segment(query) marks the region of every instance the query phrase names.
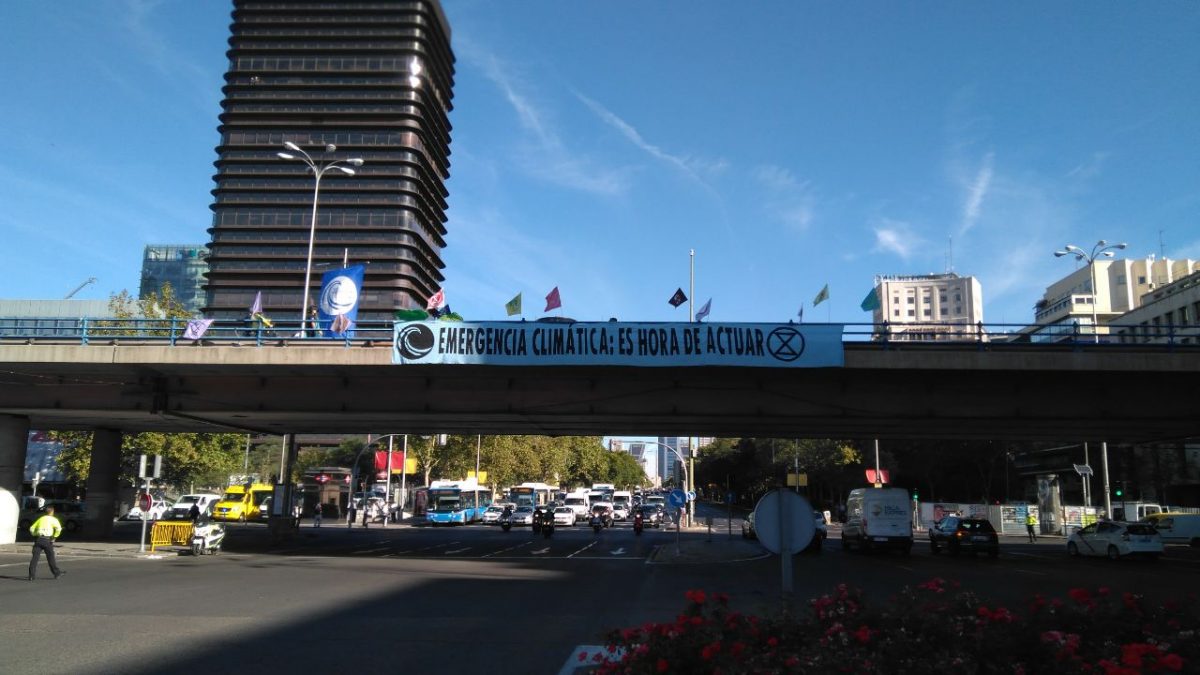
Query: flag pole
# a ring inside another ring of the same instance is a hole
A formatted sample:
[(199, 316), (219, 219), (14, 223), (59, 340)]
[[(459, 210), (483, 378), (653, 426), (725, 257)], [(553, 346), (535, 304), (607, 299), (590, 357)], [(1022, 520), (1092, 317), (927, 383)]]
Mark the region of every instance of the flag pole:
[[(689, 325), (694, 321), (694, 312), (693, 314), (695, 296), (694, 283), (694, 265), (695, 253), (694, 249), (689, 249), (689, 298), (688, 302), (689, 308)], [(689, 442), (688, 491), (689, 495), (695, 491), (695, 467), (696, 441), (695, 437), (690, 437)], [(688, 526), (692, 526), (695, 514), (695, 501), (689, 498), (687, 502), (688, 510)]]

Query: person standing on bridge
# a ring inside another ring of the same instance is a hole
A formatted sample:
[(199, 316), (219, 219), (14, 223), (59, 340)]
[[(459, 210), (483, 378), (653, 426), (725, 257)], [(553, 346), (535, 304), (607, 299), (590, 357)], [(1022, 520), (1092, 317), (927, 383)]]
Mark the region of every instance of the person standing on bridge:
[(1035, 526), (1037, 522), (1036, 518), (1032, 510), (1028, 510), (1025, 522), (1030, 543), (1035, 543), (1037, 538), (1035, 530)]
[(44, 551), (51, 571), (55, 579), (66, 573), (58, 567), (54, 545), (56, 539), (61, 535), (61, 525), (59, 521), (54, 515), (54, 506), (47, 506), (44, 515), (40, 516), (30, 527), (29, 532), (35, 538), (32, 551), (32, 556), (28, 570), (28, 581), (35, 581), (37, 568), (42, 552)]

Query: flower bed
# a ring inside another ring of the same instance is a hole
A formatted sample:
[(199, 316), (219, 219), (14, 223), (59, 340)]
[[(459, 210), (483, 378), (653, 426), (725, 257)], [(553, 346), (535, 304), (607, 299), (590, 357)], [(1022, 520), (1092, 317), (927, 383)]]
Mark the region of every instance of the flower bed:
[(753, 616), (730, 610), (726, 594), (687, 591), (685, 609), (673, 621), (615, 630), (606, 635), (607, 655), (595, 655), (594, 671), (602, 673), (914, 673), (1004, 673), (1013, 675), (1095, 673), (1126, 675), (1141, 673), (1200, 672), (1200, 610), (1194, 594), (1153, 608), (1140, 595), (1078, 588), (1069, 590), (1064, 598), (1033, 597), (1027, 606), (1016, 610), (982, 603), (979, 598), (939, 578), (900, 592), (879, 607), (869, 607), (860, 591), (841, 584), (831, 593), (809, 601), (809, 610), (800, 616)]

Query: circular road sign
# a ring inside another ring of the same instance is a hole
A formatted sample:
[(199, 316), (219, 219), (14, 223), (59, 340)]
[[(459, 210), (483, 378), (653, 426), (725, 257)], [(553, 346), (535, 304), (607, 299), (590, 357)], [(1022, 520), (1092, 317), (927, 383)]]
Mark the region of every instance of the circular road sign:
[(684, 506), (687, 500), (687, 495), (682, 489), (674, 489), (668, 496), (668, 502), (671, 506), (679, 508)]
[(789, 555), (798, 553), (807, 547), (815, 534), (815, 519), (811, 505), (805, 498), (794, 492), (783, 490), (775, 490), (764, 495), (759, 501), (754, 510), (754, 530), (760, 542), (772, 553), (779, 554), (785, 550)]
[(690, 501), (694, 501), (696, 498), (696, 492), (694, 491), (688, 491), (687, 494), (687, 500)]

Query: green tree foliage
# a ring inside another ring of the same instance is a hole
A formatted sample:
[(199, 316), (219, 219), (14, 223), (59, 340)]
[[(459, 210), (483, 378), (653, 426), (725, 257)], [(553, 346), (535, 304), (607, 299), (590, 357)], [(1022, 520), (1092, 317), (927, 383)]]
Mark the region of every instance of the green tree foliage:
[(153, 291), (142, 297), (134, 299), (126, 289), (109, 297), (109, 308), (116, 320), (96, 321), (96, 334), (109, 335), (165, 336), (170, 333), (173, 319), (176, 328), (180, 328), (192, 315), (178, 298), (170, 282), (164, 282), (158, 291)]
[[(229, 474), (241, 471), (245, 436), (241, 434), (207, 434), (189, 433), (167, 434), (155, 432), (122, 435), (121, 462), (121, 480), (131, 485), (137, 484), (138, 456), (142, 454), (163, 456), (162, 476), (158, 483), (187, 487), (191, 485), (218, 486), (225, 484)], [(93, 436), (90, 432), (52, 432), (51, 437), (62, 442), (64, 447), (58, 458), (59, 466), (71, 479), (83, 484), (89, 475)]]
[(635, 487), (647, 485), (649, 482), (641, 464), (630, 454), (623, 452), (608, 452), (607, 456), (609, 461), (609, 482), (614, 484), (619, 489), (630, 489)]

